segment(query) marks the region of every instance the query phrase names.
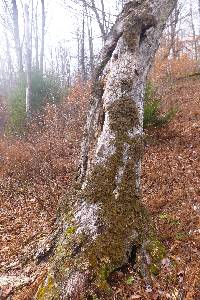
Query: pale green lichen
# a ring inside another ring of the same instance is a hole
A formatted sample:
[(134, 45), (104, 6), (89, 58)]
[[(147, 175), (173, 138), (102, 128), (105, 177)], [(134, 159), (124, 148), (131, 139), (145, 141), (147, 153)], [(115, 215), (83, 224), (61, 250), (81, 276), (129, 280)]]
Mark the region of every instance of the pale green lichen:
[[(138, 124), (139, 121), (135, 104), (131, 98), (125, 97), (113, 103), (109, 109), (110, 128), (114, 131), (116, 138), (115, 142), (116, 152), (107, 160), (106, 165), (96, 165), (88, 178), (88, 183), (83, 196), (85, 200), (91, 203), (101, 203), (101, 212), (100, 219), (108, 228), (100, 234), (87, 250), (85, 254), (91, 265), (96, 277), (96, 282), (99, 287), (99, 281), (104, 285), (106, 277), (116, 268), (128, 261), (127, 252), (132, 242), (139, 245), (139, 239), (136, 233), (140, 231), (141, 211), (140, 195), (136, 189), (136, 175), (134, 170), (136, 162), (140, 160), (143, 150), (143, 142), (140, 136), (133, 138), (129, 138), (128, 131)], [(125, 165), (121, 181), (118, 187), (119, 196), (117, 201), (113, 192), (116, 187), (116, 177), (119, 167)], [(124, 144), (130, 145), (127, 153), (128, 159), (125, 163), (123, 159)], [(106, 258), (109, 262), (105, 267), (105, 262)]]
[[(111, 130), (115, 133), (115, 144), (116, 152), (108, 158), (105, 165), (98, 164), (93, 166), (92, 170), (87, 179), (87, 185), (84, 190), (79, 190), (76, 194), (77, 199), (82, 199), (90, 204), (100, 203), (99, 224), (102, 224), (102, 228), (94, 240), (82, 231), (76, 231), (77, 225), (72, 213), (67, 213), (68, 217), (67, 222), (70, 226), (64, 231), (62, 243), (57, 246), (54, 262), (53, 273), (57, 285), (61, 286), (63, 281), (68, 279), (70, 275), (70, 270), (78, 270), (83, 273), (86, 270), (91, 270), (92, 286), (103, 294), (110, 294), (110, 288), (107, 280), (113, 271), (127, 262), (130, 248), (133, 242), (137, 249), (141, 244), (143, 239), (142, 233), (148, 228), (146, 213), (141, 203), (140, 194), (136, 186), (136, 176), (135, 171), (137, 162), (140, 160), (143, 152), (143, 141), (141, 136), (129, 137), (128, 131), (139, 125), (139, 120), (137, 112), (137, 108), (133, 100), (128, 97), (124, 97), (112, 103), (108, 110)], [(114, 192), (116, 188), (116, 175), (122, 165), (124, 167), (122, 177), (117, 187), (119, 196), (116, 200)], [(52, 291), (55, 285), (52, 283), (49, 288), (45, 287), (41, 287), (39, 300), (43, 300), (42, 296), (49, 290)], [(128, 159), (124, 162), (124, 145), (129, 145), (127, 155)], [(156, 254), (154, 249), (154, 256)], [(53, 299), (49, 297), (48, 300)]]
[(135, 279), (134, 276), (129, 276), (125, 281), (126, 284), (128, 285), (132, 285)]
[(151, 241), (147, 244), (146, 248), (148, 252), (152, 258), (152, 259), (154, 262), (161, 261), (166, 255), (166, 250), (162, 243), (157, 239), (152, 239), (154, 240), (149, 240)]
[(146, 249), (150, 257), (151, 261), (150, 268), (150, 272), (155, 276), (159, 274), (161, 266), (161, 261), (166, 255), (166, 250), (163, 244), (156, 238), (151, 238), (151, 239), (146, 246)]
[(59, 290), (56, 285), (53, 277), (49, 275), (43, 284), (44, 285), (41, 285), (37, 293), (36, 298), (38, 300), (53, 300), (60, 299), (60, 294)]
[(76, 228), (72, 226), (69, 226), (66, 230), (65, 235), (67, 236), (71, 234), (74, 234), (76, 232)]
[(155, 276), (157, 276), (160, 272), (160, 266), (158, 264), (154, 263), (153, 262), (150, 266), (150, 272)]

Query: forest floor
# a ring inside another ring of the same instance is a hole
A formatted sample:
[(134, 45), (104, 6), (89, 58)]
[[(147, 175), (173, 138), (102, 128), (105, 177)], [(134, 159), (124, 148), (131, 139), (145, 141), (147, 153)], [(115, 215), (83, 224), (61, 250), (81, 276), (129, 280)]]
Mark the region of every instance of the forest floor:
[[(200, 77), (196, 77), (177, 80), (167, 86), (162, 91), (164, 109), (176, 104), (178, 111), (174, 119), (166, 127), (149, 129), (146, 133), (146, 149), (142, 169), (143, 201), (150, 211), (156, 226), (159, 236), (166, 248), (167, 256), (162, 262), (159, 274), (152, 277), (153, 287), (148, 289), (132, 268), (127, 268), (126, 272), (117, 274), (113, 287), (115, 295), (113, 299), (153, 299), (200, 300), (200, 294), (200, 173)], [(19, 193), (18, 189), (24, 189), (20, 184), (21, 177), (14, 181), (11, 192), (9, 185), (15, 173), (11, 170), (6, 175), (1, 172), (0, 209), (0, 299), (25, 300), (31, 300), (32, 296), (45, 272), (45, 262), (38, 264), (35, 259), (35, 251), (44, 240), (55, 228), (55, 203), (51, 204), (54, 194), (51, 186), (51, 195), (47, 197), (49, 202), (43, 205), (38, 197), (33, 196), (34, 192), (29, 192), (28, 197), (23, 197), (24, 190)], [(0, 166), (3, 171), (4, 166), (3, 154), (12, 146), (8, 143), (6, 147), (0, 146)], [(65, 194), (71, 183), (65, 184), (63, 178), (63, 185), (59, 187), (59, 196)], [(24, 162), (25, 156), (17, 158), (19, 165)], [(19, 287), (19, 291), (12, 293), (14, 288)], [(16, 149), (21, 146), (17, 143)], [(68, 178), (68, 173), (64, 178)]]

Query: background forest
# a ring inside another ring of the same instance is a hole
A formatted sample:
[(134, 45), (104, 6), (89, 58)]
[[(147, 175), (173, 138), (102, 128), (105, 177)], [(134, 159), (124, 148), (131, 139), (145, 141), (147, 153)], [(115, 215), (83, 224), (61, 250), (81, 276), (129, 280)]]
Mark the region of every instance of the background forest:
[[(88, 105), (88, 100), (91, 88), (90, 83), (98, 59), (98, 55), (123, 4), (123, 0), (59, 0), (55, 1), (45, 0), (15, 1), (0, 0), (0, 35), (1, 39), (0, 54), (0, 214), (0, 299), (28, 300), (37, 288), (45, 272), (45, 263), (38, 264), (37, 250), (48, 235), (56, 229), (56, 214), (64, 196), (69, 190), (76, 172), (80, 153), (80, 146)], [(154, 289), (146, 290), (141, 278), (137, 277), (130, 266), (125, 271), (116, 273), (113, 279), (113, 291), (124, 299), (199, 299), (200, 295), (199, 266), (198, 267), (200, 210), (199, 199), (199, 170), (200, 97), (200, 1), (184, 1), (180, 0), (172, 13), (166, 26), (146, 88), (144, 113), (145, 151), (142, 170), (143, 201), (150, 210), (160, 237), (166, 247), (170, 259), (163, 259), (161, 270), (153, 269), (154, 280)]]

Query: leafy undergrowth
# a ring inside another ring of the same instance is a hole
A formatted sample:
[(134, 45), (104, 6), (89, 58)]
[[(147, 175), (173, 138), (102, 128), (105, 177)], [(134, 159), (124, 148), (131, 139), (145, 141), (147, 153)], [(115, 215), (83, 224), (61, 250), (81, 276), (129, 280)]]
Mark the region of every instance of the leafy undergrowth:
[(179, 80), (167, 90), (164, 96), (167, 107), (178, 105), (179, 112), (169, 126), (159, 130), (155, 130), (149, 134), (146, 152), (143, 163), (143, 174), (142, 178), (144, 201), (150, 210), (154, 218), (160, 237), (168, 250), (168, 256), (171, 260), (170, 267), (164, 268), (159, 277), (165, 289), (174, 293), (174, 299), (200, 299), (200, 269), (199, 265), (200, 235), (200, 163), (199, 159), (200, 149), (200, 83), (200, 77), (192, 79)]
[[(166, 109), (172, 106), (178, 106), (178, 113), (168, 126), (157, 129), (152, 128), (147, 131), (146, 150), (143, 162), (142, 179), (144, 202), (151, 212), (160, 238), (167, 249), (167, 258), (163, 259), (160, 273), (152, 278), (153, 288), (147, 287), (132, 267), (128, 265), (125, 271), (116, 272), (112, 279), (113, 290), (115, 295), (113, 299), (129, 300), (134, 299), (177, 299), (196, 300), (200, 299), (199, 257), (200, 209), (200, 175), (199, 154), (200, 146), (199, 142), (200, 134), (200, 78), (191, 78), (177, 81), (162, 91)], [(9, 286), (4, 288), (3, 295), (10, 295), (12, 288), (12, 278), (16, 282), (24, 282), (25, 287), (11, 298), (15, 300), (31, 300), (33, 293), (45, 272), (45, 264), (41, 264), (39, 269), (32, 260), (32, 254), (44, 237), (54, 229), (55, 214), (57, 202), (69, 188), (75, 169), (75, 157), (78, 157), (78, 142), (80, 138), (84, 107), (84, 101), (77, 104), (77, 99), (81, 97), (77, 89), (71, 96), (72, 107), (66, 122), (66, 114), (63, 120), (63, 125), (58, 121), (58, 113), (53, 112), (52, 118), (48, 112), (48, 121), (45, 125), (46, 131), (39, 132), (33, 128), (30, 140), (25, 141), (2, 141), (0, 145), (1, 165), (1, 211), (0, 224), (1, 242), (4, 246), (0, 251), (2, 276), (0, 276), (0, 282), (10, 282)], [(79, 107), (83, 108), (79, 113), (77, 117)]]
[(80, 142), (85, 116), (89, 88), (84, 88), (78, 84), (72, 90), (68, 98), (66, 98), (60, 106), (50, 105), (46, 106), (43, 116), (39, 120), (33, 122), (27, 129), (27, 134), (25, 138), (2, 137), (0, 141), (0, 250), (0, 287), (6, 286), (2, 295), (0, 290), (0, 299), (2, 299), (4, 294), (9, 295), (13, 287), (29, 282), (34, 281), (36, 275), (41, 273), (45, 265), (38, 267), (33, 260), (35, 252), (46, 236), (55, 230), (55, 220), (57, 207), (60, 200), (65, 193), (69, 190), (77, 165), (80, 148)]

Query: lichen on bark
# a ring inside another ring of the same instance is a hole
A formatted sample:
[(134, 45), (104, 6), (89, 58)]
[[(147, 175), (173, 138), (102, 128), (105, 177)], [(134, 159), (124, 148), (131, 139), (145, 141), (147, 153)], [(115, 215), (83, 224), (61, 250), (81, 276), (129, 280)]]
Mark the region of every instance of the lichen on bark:
[[(113, 28), (102, 52), (102, 56), (93, 85), (91, 107), (88, 117), (82, 151), (81, 177), (78, 188), (66, 199), (68, 203), (68, 210), (64, 215), (65, 223), (53, 256), (50, 262), (50, 269), (46, 280), (41, 286), (35, 298), (44, 300), (63, 299), (75, 300), (88, 299), (89, 296), (108, 295), (110, 291), (107, 279), (109, 274), (129, 260), (132, 246), (136, 249), (143, 249), (139, 252), (151, 256), (152, 272), (157, 265), (160, 258), (159, 252), (164, 253), (157, 241), (147, 213), (141, 202), (140, 185), (140, 165), (143, 152), (143, 133), (142, 129), (143, 105), (143, 93), (147, 75), (157, 48), (159, 39), (168, 16), (177, 0), (130, 0), (125, 5)], [(106, 73), (102, 74), (107, 64)]]
[[(63, 276), (72, 276), (69, 271), (78, 269), (84, 274), (88, 269), (91, 270), (90, 278), (93, 277), (93, 284), (90, 291), (91, 293), (98, 289), (105, 291), (108, 287), (107, 278), (112, 271), (128, 261), (129, 253), (132, 243), (139, 244), (139, 240), (140, 225), (137, 221), (141, 211), (140, 195), (135, 185), (135, 164), (139, 161), (142, 154), (143, 144), (140, 136), (131, 139), (128, 134), (128, 130), (132, 128), (135, 124), (139, 122), (133, 101), (126, 98), (122, 98), (108, 108), (108, 112), (110, 120), (110, 126), (115, 135), (115, 147), (116, 151), (107, 159), (106, 164), (97, 164), (93, 166), (84, 189), (78, 192), (76, 196), (79, 200), (79, 215), (84, 214), (84, 221), (88, 224), (83, 226), (82, 222), (76, 217), (77, 213), (75, 212), (56, 250), (57, 259), (55, 259), (54, 277), (60, 290), (62, 290)], [(123, 167), (120, 181), (116, 182), (116, 176), (120, 167)], [(118, 190), (118, 195), (117, 200), (115, 192), (117, 186)], [(91, 215), (90, 208), (95, 212), (94, 216)], [(46, 295), (44, 291), (44, 286), (41, 291)], [(46, 288), (50, 289), (47, 283)], [(127, 105), (122, 105), (124, 101)], [(81, 260), (79, 255), (81, 252)], [(123, 154), (126, 150), (126, 155)]]

